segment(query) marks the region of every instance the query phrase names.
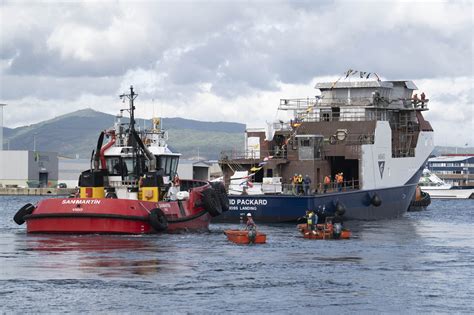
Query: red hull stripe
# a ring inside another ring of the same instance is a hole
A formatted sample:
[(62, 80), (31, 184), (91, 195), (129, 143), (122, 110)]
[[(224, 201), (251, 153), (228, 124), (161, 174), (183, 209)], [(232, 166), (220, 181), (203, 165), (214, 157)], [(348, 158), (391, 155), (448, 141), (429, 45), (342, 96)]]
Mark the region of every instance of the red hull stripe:
[(149, 217), (137, 216), (122, 215), (112, 214), (108, 214), (86, 213), (45, 213), (41, 214), (34, 214), (28, 215), (24, 217), (25, 221), (30, 220), (46, 218), (72, 218), (76, 217), (85, 218), (110, 218), (126, 220), (139, 221), (149, 221)]
[[(50, 218), (93, 218), (116, 219), (137, 221), (149, 221), (149, 217), (139, 216), (120, 215), (114, 214), (110, 214), (88, 213), (45, 213), (41, 214), (34, 214), (28, 215), (24, 217), (25, 221), (37, 219)], [(168, 224), (181, 223), (190, 221), (198, 218), (202, 216), (208, 212), (206, 211), (202, 211), (194, 215), (185, 217), (172, 220), (168, 219)]]

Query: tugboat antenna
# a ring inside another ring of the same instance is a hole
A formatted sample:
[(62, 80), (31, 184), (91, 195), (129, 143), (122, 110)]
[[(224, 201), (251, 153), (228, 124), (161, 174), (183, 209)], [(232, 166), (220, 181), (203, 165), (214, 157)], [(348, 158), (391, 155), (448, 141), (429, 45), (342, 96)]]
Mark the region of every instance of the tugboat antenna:
[(134, 101), (138, 96), (138, 94), (134, 93), (133, 86), (130, 86), (130, 94), (123, 94), (118, 97), (121, 97), (119, 98), (124, 100), (125, 98), (129, 99), (129, 103), (130, 109), (129, 108), (130, 116), (130, 124), (129, 133), (131, 136), (132, 131), (135, 130), (135, 127), (134, 110), (135, 110)]

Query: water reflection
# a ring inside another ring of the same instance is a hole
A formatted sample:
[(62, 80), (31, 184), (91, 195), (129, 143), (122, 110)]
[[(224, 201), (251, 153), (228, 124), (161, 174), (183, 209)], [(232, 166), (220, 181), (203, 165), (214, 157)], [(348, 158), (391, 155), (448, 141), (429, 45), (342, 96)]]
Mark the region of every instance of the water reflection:
[(106, 257), (87, 257), (80, 265), (81, 271), (102, 276), (117, 277), (123, 276), (124, 274), (137, 275), (149, 275), (158, 273), (163, 268), (160, 266), (161, 260), (157, 259), (139, 260), (121, 259)]
[[(173, 266), (172, 262), (160, 258), (162, 250), (156, 237), (141, 237), (94, 235), (27, 235), (24, 243), (20, 242), (18, 250), (32, 253), (34, 259), (22, 260), (23, 264), (29, 263), (35, 265), (23, 266), (32, 272), (40, 270), (43, 276), (67, 274), (72, 277), (87, 277), (93, 275), (103, 277), (126, 277), (136, 275), (145, 275), (156, 274)], [(171, 250), (168, 245), (166, 251)]]
[(148, 250), (155, 250), (156, 248), (155, 244), (152, 244), (150, 239), (137, 237), (121, 236), (95, 235), (27, 235), (26, 248), (23, 250), (46, 251), (88, 251), (102, 251), (133, 250), (137, 251)]

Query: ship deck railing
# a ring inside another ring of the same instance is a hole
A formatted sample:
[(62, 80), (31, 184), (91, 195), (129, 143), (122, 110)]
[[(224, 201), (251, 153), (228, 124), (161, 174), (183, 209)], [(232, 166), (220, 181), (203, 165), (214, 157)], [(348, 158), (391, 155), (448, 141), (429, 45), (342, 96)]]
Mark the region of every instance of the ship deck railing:
[[(222, 151), (220, 157), (220, 161), (224, 162), (228, 161), (243, 160), (250, 160), (255, 162), (253, 163), (266, 162), (271, 159), (273, 160), (278, 159), (287, 159), (287, 150), (282, 148), (278, 148), (280, 149), (268, 150), (230, 150)], [(268, 159), (265, 161), (263, 160)]]
[[(282, 184), (263, 184), (258, 182), (242, 185), (242, 193), (244, 189), (251, 191), (256, 184), (260, 190), (260, 186), (263, 194), (275, 194), (293, 196), (298, 196), (322, 194), (359, 190), (360, 186), (359, 180), (354, 179), (345, 181), (339, 185), (333, 181), (327, 185), (320, 183), (314, 185), (310, 185), (308, 190), (308, 194), (305, 193), (304, 186), (303, 184), (290, 184), (286, 183)], [(231, 189), (234, 193), (239, 191)], [(228, 190), (230, 188), (226, 185)]]
[(136, 180), (123, 180), (121, 181), (111, 181), (109, 182), (109, 186), (114, 188), (127, 187), (138, 187), (138, 181)]
[(427, 110), (428, 108), (429, 99), (422, 100), (418, 99), (406, 98), (389, 99), (382, 97), (373, 96), (371, 97), (359, 97), (331, 98), (325, 97), (286, 99), (280, 99), (279, 110), (283, 110), (306, 111), (314, 107), (328, 108), (335, 107), (343, 107), (358, 106), (363, 107), (386, 108), (391, 107), (395, 109), (410, 109)]
[[(360, 185), (359, 180), (351, 179), (352, 180), (347, 180), (338, 185), (335, 181), (331, 181), (329, 184), (325, 185), (322, 183), (318, 183), (314, 185), (310, 185), (309, 188), (310, 195), (317, 194), (332, 193), (336, 192), (356, 190), (360, 189)], [(304, 184), (282, 184), (282, 194), (289, 195), (305, 195), (304, 190)]]

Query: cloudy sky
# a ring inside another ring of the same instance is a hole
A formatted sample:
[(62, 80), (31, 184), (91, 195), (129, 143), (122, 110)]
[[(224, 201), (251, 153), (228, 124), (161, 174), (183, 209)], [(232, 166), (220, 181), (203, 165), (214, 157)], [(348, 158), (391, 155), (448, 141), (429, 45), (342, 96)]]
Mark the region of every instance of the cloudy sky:
[(321, 81), (334, 81), (349, 68), (376, 73), (388, 80), (413, 80), (430, 100), (430, 111), (424, 115), (436, 128), (436, 145), (474, 145), (473, 30), (473, 3), (469, 1), (269, 1), (18, 1), (0, 0), (0, 102), (8, 104), (4, 113), (4, 124), (8, 127), (27, 125), (80, 109), (89, 108), (113, 114), (123, 107), (117, 96), (133, 84), (139, 94), (137, 116), (150, 118), (153, 114), (165, 117), (182, 117), (201, 120), (242, 122), (256, 127), (274, 119), (280, 98), (311, 97), (315, 95), (314, 84)]

